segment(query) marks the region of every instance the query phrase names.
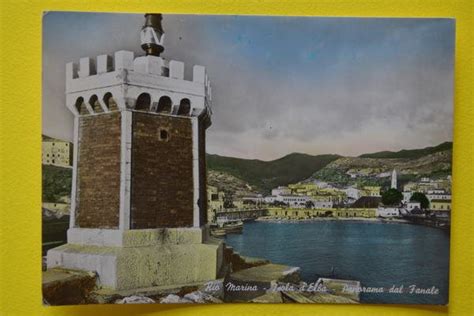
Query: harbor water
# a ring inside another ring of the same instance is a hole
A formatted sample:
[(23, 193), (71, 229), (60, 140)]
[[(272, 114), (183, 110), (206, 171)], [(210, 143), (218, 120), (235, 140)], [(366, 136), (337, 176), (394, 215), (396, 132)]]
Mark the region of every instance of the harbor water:
[[(362, 287), (384, 288), (383, 293), (361, 293), (361, 302), (371, 303), (418, 304), (448, 304), (449, 254), (449, 232), (429, 227), (397, 223), (325, 220), (308, 222), (251, 222), (245, 224), (243, 234), (226, 236), (226, 242), (242, 255), (247, 256), (264, 258), (276, 263), (300, 267), (302, 279), (307, 282), (314, 282), (320, 277), (332, 277), (340, 279), (360, 280)], [(439, 290), (437, 294), (418, 293), (410, 293), (411, 289), (426, 289), (434, 287)], [(402, 293), (389, 293), (390, 288), (403, 286)]]

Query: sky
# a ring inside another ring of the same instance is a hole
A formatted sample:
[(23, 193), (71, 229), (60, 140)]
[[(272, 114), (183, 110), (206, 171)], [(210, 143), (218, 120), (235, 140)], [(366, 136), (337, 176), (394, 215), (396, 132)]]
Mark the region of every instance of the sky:
[[(248, 16), (164, 15), (162, 23), (165, 33), (163, 58), (183, 61), (185, 65), (185, 76), (190, 77), (193, 65), (200, 64), (206, 67), (212, 86), (212, 125), (207, 132), (207, 153), (251, 159), (273, 160), (294, 152), (313, 154), (336, 154), (354, 156), (375, 151), (421, 148), (452, 140), (455, 19), (394, 19)], [(142, 56), (139, 33), (144, 20), (143, 14), (120, 14), (65, 12), (49, 12), (43, 16), (43, 96), (42, 121), (44, 134), (63, 139), (72, 140), (73, 116), (65, 107), (65, 63), (85, 57), (93, 57), (103, 54), (113, 55), (117, 50), (130, 50)]]

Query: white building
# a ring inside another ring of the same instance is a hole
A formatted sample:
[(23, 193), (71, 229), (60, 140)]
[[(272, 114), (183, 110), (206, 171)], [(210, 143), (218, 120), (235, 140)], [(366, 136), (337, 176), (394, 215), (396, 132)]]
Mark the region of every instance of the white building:
[(254, 194), (256, 195), (251, 195), (243, 196), (242, 199), (244, 201), (251, 201), (257, 204), (264, 202), (264, 199), (262, 195), (260, 194)]
[(275, 196), (285, 195), (289, 195), (291, 194), (291, 190), (288, 187), (284, 186), (280, 186), (272, 190), (272, 195)]
[(356, 200), (360, 198), (360, 190), (356, 188), (352, 187), (347, 187), (349, 188), (344, 189), (344, 191), (346, 194), (348, 198), (354, 199)]
[(310, 199), (308, 196), (290, 195), (277, 195), (276, 200), (287, 204), (291, 207), (298, 208), (305, 208), (306, 206), (306, 202), (310, 201)]
[(332, 208), (333, 206), (333, 202), (331, 201), (315, 201), (313, 200), (314, 207), (312, 208), (319, 209)]
[(326, 182), (318, 180), (314, 180), (313, 182), (317, 187), (322, 189), (327, 188), (333, 187)]
[(400, 216), (400, 211), (398, 207), (378, 207), (376, 211), (376, 217), (391, 218)]
[(451, 200), (451, 194), (448, 193), (444, 190), (440, 189), (438, 190), (429, 190), (426, 196), (430, 202), (433, 200)]
[(412, 211), (412, 210), (417, 208), (420, 209), (421, 209), (421, 203), (419, 202), (409, 202), (405, 204), (405, 206), (408, 211)]
[(409, 191), (405, 191), (403, 192), (402, 193), (403, 197), (402, 202), (404, 203), (408, 203), (410, 201), (411, 197), (413, 194), (413, 192)]
[(265, 196), (264, 199), (264, 203), (270, 204), (274, 202), (275, 202), (275, 201), (277, 197), (278, 196), (271, 195), (269, 196)]

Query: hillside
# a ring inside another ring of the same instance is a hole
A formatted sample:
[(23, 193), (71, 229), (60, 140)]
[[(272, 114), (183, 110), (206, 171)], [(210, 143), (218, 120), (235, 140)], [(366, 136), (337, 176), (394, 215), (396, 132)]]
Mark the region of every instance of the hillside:
[(331, 162), (341, 157), (337, 155), (323, 155), (313, 156), (305, 154), (293, 153), (276, 160), (270, 161), (254, 160), (234, 158), (208, 154), (207, 159), (208, 170), (226, 173), (244, 181), (251, 185), (257, 191), (264, 193), (269, 193), (271, 189), (280, 185), (285, 185), (303, 180), (309, 177), (316, 171), (321, 169)]
[(218, 190), (224, 192), (233, 196), (243, 196), (250, 195), (257, 192), (254, 188), (244, 181), (229, 174), (228, 173), (211, 170), (208, 170), (207, 177), (207, 184), (218, 188)]
[(59, 167), (48, 165), (42, 165), (42, 202), (59, 202), (60, 198), (64, 196), (70, 196), (71, 191), (72, 175), (72, 169)]
[(425, 155), (418, 158), (366, 158), (361, 156), (357, 157), (343, 157), (332, 162), (322, 169), (314, 173), (310, 179), (316, 179), (342, 185), (354, 184), (377, 185), (387, 184), (390, 178), (391, 171), (396, 168), (400, 183), (406, 182), (412, 180), (425, 176), (437, 178), (446, 176), (451, 174), (451, 170), (452, 150), (444, 150)]
[(388, 151), (384, 151), (373, 153), (360, 155), (359, 158), (403, 158), (414, 159), (422, 157), (428, 155), (448, 150), (452, 150), (453, 142), (445, 142), (436, 146), (419, 149), (407, 150), (401, 150), (396, 152)]
[[(243, 159), (207, 154), (208, 180), (209, 185), (216, 186), (219, 190), (234, 195), (245, 195), (253, 193), (260, 193), (267, 194), (274, 188), (280, 185), (286, 185), (306, 180), (316, 180), (326, 181), (340, 186), (353, 184), (372, 185), (384, 185), (389, 183), (391, 170), (396, 169), (398, 173), (399, 182), (402, 183), (419, 178), (423, 176), (438, 177), (444, 177), (451, 174), (452, 142), (446, 142), (437, 146), (411, 150), (403, 150), (396, 152), (387, 151), (362, 155), (358, 157), (344, 157), (336, 155), (323, 155), (313, 156), (305, 154), (293, 153), (276, 160), (269, 161)], [(43, 201), (56, 202), (59, 198), (70, 194), (72, 171), (68, 168), (62, 168), (51, 166), (43, 166)]]

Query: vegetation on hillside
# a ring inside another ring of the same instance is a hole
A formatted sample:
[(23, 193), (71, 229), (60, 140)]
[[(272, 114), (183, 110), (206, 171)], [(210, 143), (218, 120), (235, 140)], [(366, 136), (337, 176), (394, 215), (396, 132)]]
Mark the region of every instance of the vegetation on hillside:
[(248, 183), (263, 193), (269, 193), (271, 189), (281, 185), (287, 185), (290, 183), (295, 183), (303, 180), (309, 177), (316, 171), (321, 169), (331, 162), (341, 157), (337, 155), (323, 155), (313, 156), (305, 154), (293, 153), (276, 160), (270, 161), (252, 160), (227, 157), (216, 155), (207, 155), (207, 163), (208, 169), (227, 173)]
[(436, 146), (419, 149), (405, 150), (401, 150), (396, 152), (388, 151), (384, 151), (373, 153), (360, 155), (359, 158), (403, 158), (414, 159), (422, 157), (431, 154), (452, 149), (453, 142), (445, 142)]
[(59, 167), (48, 165), (42, 165), (42, 202), (59, 202), (60, 198), (64, 196), (70, 196), (71, 191), (72, 175), (72, 169)]
[(430, 177), (434, 179), (444, 178), (451, 173), (452, 150), (445, 150), (426, 155), (415, 159), (411, 158), (373, 158), (351, 157), (342, 157), (332, 162), (312, 175), (311, 179), (315, 179), (331, 183), (340, 186), (354, 185), (360, 187), (367, 185), (389, 186), (390, 178), (392, 170), (397, 170), (398, 179), (398, 183), (400, 187), (408, 182), (417, 180), (423, 177)]

